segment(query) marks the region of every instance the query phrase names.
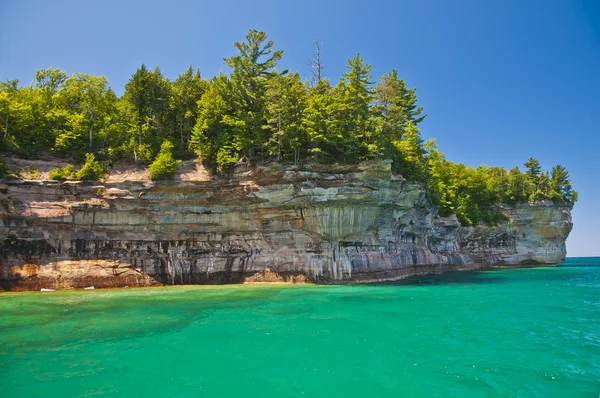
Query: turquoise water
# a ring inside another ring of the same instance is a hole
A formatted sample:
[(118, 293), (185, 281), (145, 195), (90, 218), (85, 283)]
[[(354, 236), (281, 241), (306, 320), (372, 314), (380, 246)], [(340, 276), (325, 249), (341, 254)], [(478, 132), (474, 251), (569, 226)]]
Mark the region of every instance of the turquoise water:
[(9, 293), (0, 295), (0, 393), (2, 397), (168, 396), (191, 397), (312, 397), (483, 396), (598, 397), (600, 387), (600, 259), (572, 259), (563, 267), (452, 273), (390, 284), (355, 286), (199, 286), (88, 291)]

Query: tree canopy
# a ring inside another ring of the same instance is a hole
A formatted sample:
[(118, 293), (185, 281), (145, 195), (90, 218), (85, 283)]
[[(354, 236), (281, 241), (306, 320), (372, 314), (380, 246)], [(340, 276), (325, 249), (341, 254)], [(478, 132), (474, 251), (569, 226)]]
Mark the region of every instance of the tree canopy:
[(423, 142), (418, 125), (427, 117), (414, 88), (410, 88), (395, 69), (373, 81), (371, 67), (358, 53), (348, 60), (346, 70), (335, 85), (322, 74), (322, 46), (318, 42), (312, 65), (314, 75), (312, 81), (303, 81), (297, 72), (276, 70), (283, 53), (264, 32), (250, 30), (243, 41), (233, 43), (238, 53), (223, 60), (231, 70), (207, 80), (191, 65), (173, 81), (163, 76), (159, 68), (149, 69), (143, 64), (132, 74), (121, 97), (114, 93), (107, 78), (80, 73), (69, 75), (58, 68), (37, 69), (32, 84), (21, 87), (16, 79), (0, 83), (0, 151), (32, 157), (41, 151), (50, 151), (82, 162), (124, 160), (153, 165), (153, 169), (168, 165), (160, 176), (171, 175), (176, 160), (198, 156), (206, 166), (216, 172), (228, 173), (241, 158), (256, 163), (275, 161), (297, 165), (313, 162), (349, 164), (376, 158), (393, 159), (393, 172), (409, 180), (424, 183), (431, 201), (439, 206), (441, 215), (455, 213), (463, 225), (498, 222), (501, 218), (500, 204), (549, 199), (558, 203), (575, 203), (578, 195), (564, 166), (556, 165), (548, 173), (534, 157), (527, 160), (523, 169), (480, 166), (473, 168), (447, 160), (433, 141)]

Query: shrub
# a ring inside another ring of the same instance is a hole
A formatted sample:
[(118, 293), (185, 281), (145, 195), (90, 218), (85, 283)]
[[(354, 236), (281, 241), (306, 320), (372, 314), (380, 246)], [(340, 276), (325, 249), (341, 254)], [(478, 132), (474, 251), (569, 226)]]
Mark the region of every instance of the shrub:
[(31, 179), (37, 179), (41, 174), (39, 170), (37, 170), (33, 164), (30, 164), (28, 170), (28, 177)]
[(101, 179), (104, 173), (104, 169), (95, 159), (94, 154), (86, 153), (86, 161), (82, 168), (77, 172), (76, 176), (78, 180), (89, 180), (96, 181)]
[(50, 180), (54, 180), (63, 181), (73, 179), (75, 176), (72, 165), (69, 164), (64, 167), (60, 167), (50, 170), (49, 173), (48, 177)]
[(149, 175), (152, 180), (163, 180), (172, 178), (176, 170), (176, 166), (180, 161), (175, 160), (172, 151), (174, 147), (170, 141), (165, 140), (162, 144), (159, 153), (152, 164), (149, 167)]
[(222, 172), (228, 172), (232, 170), (237, 163), (240, 158), (239, 154), (234, 147), (229, 145), (226, 145), (218, 149), (216, 163), (217, 161), (217, 171)]
[(152, 155), (151, 148), (148, 146), (143, 144), (138, 146), (136, 150), (137, 155), (137, 162), (139, 163), (143, 163), (147, 164), (150, 163), (150, 159), (152, 159)]

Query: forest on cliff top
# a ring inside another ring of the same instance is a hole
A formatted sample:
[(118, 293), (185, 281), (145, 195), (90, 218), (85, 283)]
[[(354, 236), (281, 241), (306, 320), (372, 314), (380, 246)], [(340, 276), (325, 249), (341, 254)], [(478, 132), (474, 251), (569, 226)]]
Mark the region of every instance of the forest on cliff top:
[[(53, 171), (51, 179), (99, 179), (113, 161), (127, 161), (148, 165), (152, 179), (167, 179), (174, 173), (178, 160), (197, 157), (212, 171), (226, 175), (242, 158), (254, 163), (279, 162), (301, 166), (310, 163), (355, 163), (369, 159), (388, 158), (393, 160), (393, 172), (409, 180), (423, 183), (432, 202), (439, 207), (441, 216), (456, 213), (461, 224), (494, 223), (504, 219), (499, 204), (546, 200), (570, 204), (578, 200), (567, 171), (562, 165), (555, 165), (550, 172), (542, 170), (538, 161), (531, 157), (524, 165), (526, 169), (480, 166), (474, 168), (447, 160), (433, 140), (422, 141), (418, 125), (426, 116), (418, 102), (415, 89), (408, 87), (396, 69), (380, 77), (378, 83), (372, 82), (371, 65), (365, 63), (359, 54), (348, 60), (346, 71), (335, 86), (323, 76), (321, 44), (315, 43), (312, 66), (313, 78), (304, 82), (298, 73), (277, 70), (276, 66), (283, 54), (263, 31), (250, 30), (244, 41), (234, 43), (239, 54), (223, 60), (232, 72), (205, 79), (191, 66), (173, 81), (163, 76), (158, 66), (152, 70), (143, 65), (131, 76), (121, 97), (116, 96), (105, 76), (94, 76), (82, 73), (68, 74), (52, 67), (36, 70), (34, 82), (22, 87), (16, 79), (0, 83), (0, 152), (35, 159), (38, 153), (48, 152), (84, 164), (76, 173), (71, 165)], [(0, 157), (0, 177), (10, 172)]]

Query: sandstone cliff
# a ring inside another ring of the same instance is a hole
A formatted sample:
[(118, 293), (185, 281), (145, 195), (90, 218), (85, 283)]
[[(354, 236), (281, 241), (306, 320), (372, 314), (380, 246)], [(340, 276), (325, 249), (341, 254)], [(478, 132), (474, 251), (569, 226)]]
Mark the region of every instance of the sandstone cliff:
[(101, 184), (45, 181), (5, 181), (0, 184), (0, 285), (5, 289), (134, 286), (161, 284), (239, 283), (246, 281), (311, 281), (319, 283), (346, 283), (397, 279), (419, 274), (497, 266), (544, 265), (555, 264), (565, 258), (565, 241), (572, 227), (569, 207), (550, 203), (522, 204), (504, 208), (509, 221), (495, 227), (461, 227), (455, 217), (441, 218), (427, 200), (422, 187), (392, 175), (389, 161), (365, 163), (355, 167), (305, 171), (276, 167), (241, 170), (230, 180), (189, 181), (183, 180), (161, 183), (127, 181)]

